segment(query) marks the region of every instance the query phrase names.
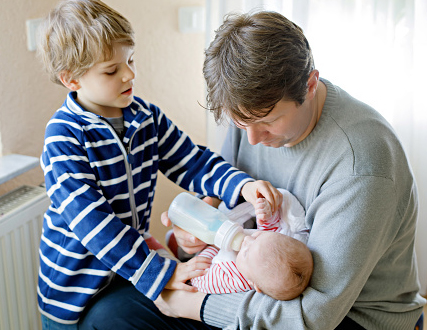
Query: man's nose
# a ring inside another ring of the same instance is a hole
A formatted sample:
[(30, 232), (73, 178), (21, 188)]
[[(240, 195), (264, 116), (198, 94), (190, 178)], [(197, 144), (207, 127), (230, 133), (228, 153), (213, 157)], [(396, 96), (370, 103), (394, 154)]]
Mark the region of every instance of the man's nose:
[(248, 141), (251, 145), (255, 145), (261, 142), (262, 142), (263, 133), (264, 132), (254, 125), (249, 125), (244, 129), (247, 131)]

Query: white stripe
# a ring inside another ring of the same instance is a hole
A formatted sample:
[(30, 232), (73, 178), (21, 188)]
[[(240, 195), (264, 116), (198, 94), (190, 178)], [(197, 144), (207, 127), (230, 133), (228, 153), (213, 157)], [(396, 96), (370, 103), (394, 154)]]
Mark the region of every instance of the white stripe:
[(220, 185), (223, 178), (226, 177), (229, 172), (235, 170), (235, 168), (233, 167), (231, 167), (215, 182), (214, 187), (213, 189), (215, 194), (219, 196), (222, 196), (220, 190)]
[(80, 307), (73, 305), (57, 301), (58, 300), (48, 299), (44, 296), (42, 294), (38, 286), (37, 288), (37, 292), (39, 296), (45, 304), (49, 304), (64, 309), (75, 312), (81, 312), (86, 307)]
[(60, 135), (62, 136), (51, 136), (46, 138), (45, 141), (45, 146), (51, 143), (60, 142), (68, 142), (76, 145), (80, 145), (79, 141), (75, 138), (70, 137)]
[(48, 160), (50, 160), (50, 164), (49, 165), (45, 167), (44, 172), (45, 175), (49, 172), (51, 171), (52, 167), (53, 164), (57, 162), (70, 161), (70, 160), (75, 161), (81, 161), (88, 162), (88, 158), (84, 156), (70, 155), (62, 155), (60, 156), (52, 157)]
[[(239, 183), (239, 185), (237, 185), (230, 199), (233, 205), (234, 204), (236, 203), (240, 195), (241, 190), (244, 184), (245, 184), (248, 182), (253, 182), (254, 180), (250, 178), (247, 178)], [(236, 173), (236, 174), (240, 174), (243, 172), (238, 172), (240, 173)]]
[(61, 254), (65, 256), (81, 260), (93, 254), (89, 251), (84, 254), (74, 253), (76, 252), (71, 252), (58, 245), (54, 243), (48, 239), (43, 235), (41, 236), (41, 240), (49, 246), (57, 251)]
[(178, 141), (176, 141), (176, 142), (172, 149), (162, 158), (165, 160), (167, 159), (177, 151), (185, 141), (187, 137), (187, 136), (184, 132)]
[[(224, 161), (221, 161), (221, 162), (215, 165), (210, 172), (204, 175), (201, 181), (201, 186), (204, 192), (205, 193), (202, 194), (207, 195), (207, 191), (205, 187), (205, 182), (209, 179), (215, 176), (216, 171), (225, 164), (228, 164)], [(223, 175), (217, 179), (214, 185), (214, 194), (219, 195), (219, 185), (221, 180), (224, 176), (225, 174)], [(218, 157), (218, 155), (214, 153), (206, 163), (207, 164), (209, 164), (212, 159), (216, 157)]]
[(96, 256), (97, 259), (101, 260), (105, 255), (107, 253), (115, 246), (118, 244), (124, 235), (131, 227), (129, 226), (125, 226), (122, 230), (114, 239), (110, 241), (110, 243), (103, 248)]
[(72, 122), (60, 119), (51, 119), (47, 124), (47, 126), (46, 127), (52, 124), (65, 124), (70, 126), (80, 131), (83, 131), (83, 129), (79, 124)]
[[(226, 180), (224, 183), (223, 188), (222, 186), (221, 196), (223, 196), (224, 192), (227, 190), (229, 182), (231, 181), (231, 179), (237, 175), (243, 173), (239, 171), (235, 171), (237, 172), (232, 173)], [(233, 194), (234, 196), (234, 193)]]
[(161, 147), (174, 130), (175, 129), (175, 125), (173, 124), (172, 123), (164, 135), (158, 143), (159, 147)]
[(160, 127), (161, 123), (162, 119), (163, 121), (163, 117), (165, 117), (164, 113), (161, 111), (159, 111), (159, 115), (158, 118), (157, 123)]
[(119, 261), (112, 269), (113, 272), (117, 272), (117, 270), (121, 268), (123, 264), (134, 256), (137, 250), (137, 249), (142, 243), (144, 241), (142, 237), (139, 237), (135, 242), (131, 250), (126, 254), (128, 255), (123, 256)]
[(152, 158), (142, 163), (143, 164), (139, 167), (134, 168), (132, 171), (132, 175), (133, 175), (139, 172), (145, 168), (150, 167), (153, 165), (153, 162), (158, 160), (160, 156), (156, 155), (152, 157), (150, 157)]
[(94, 237), (104, 228), (111, 222), (111, 220), (115, 218), (116, 217), (112, 214), (110, 214), (103, 220), (94, 228), (86, 235), (82, 241), (81, 241), (84, 246), (86, 246), (90, 240)]
[(170, 265), (171, 261), (170, 259), (165, 259), (165, 262), (161, 270), (156, 279), (152, 285), (150, 289), (147, 293), (146, 296), (151, 299), (157, 290), (165, 275)]
[(91, 180), (95, 180), (96, 178), (94, 174), (86, 173), (70, 173), (66, 172), (57, 178), (55, 184), (51, 186), (47, 193), (47, 194), (50, 198), (54, 192), (61, 187), (61, 183), (63, 182), (70, 177), (77, 180), (86, 179)]
[(66, 230), (63, 228), (53, 225), (51, 218), (49, 215), (45, 214), (44, 219), (45, 217), (46, 223), (51, 230), (59, 232), (63, 235), (73, 239), (78, 240), (77, 236), (72, 232), (70, 232)]
[(105, 129), (109, 130), (109, 126), (108, 126), (102, 122), (96, 122), (89, 125), (84, 125), (82, 126), (85, 131), (88, 131), (94, 129), (94, 130)]
[(132, 212), (130, 211), (123, 213), (116, 213), (116, 216), (120, 218), (120, 219), (131, 218), (132, 216)]
[[(189, 154), (182, 159), (181, 160), (180, 162), (165, 172), (165, 176), (167, 177), (172, 173), (177, 170), (181, 168), (186, 164), (187, 164), (190, 159), (199, 151), (199, 147), (195, 146), (194, 147)], [(179, 181), (175, 182), (179, 185)], [(186, 170), (185, 172), (187, 172)]]
[[(74, 230), (75, 226), (80, 223), (80, 221), (86, 217), (89, 213), (97, 207), (101, 205), (106, 201), (104, 196), (100, 196), (102, 197), (97, 201), (93, 202), (90, 204), (79, 213), (71, 222), (69, 226), (71, 230)], [(81, 188), (88, 187), (89, 186), (85, 186)], [(81, 192), (82, 193), (87, 190), (87, 189)], [(71, 193), (70, 196), (71, 198)]]
[(151, 167), (153, 165), (154, 161), (157, 161), (158, 159), (158, 155), (154, 155), (156, 156), (150, 157), (152, 158), (148, 160), (141, 164), (141, 166), (137, 167), (132, 170), (132, 175), (138, 174), (137, 173), (142, 171), (143, 169), (147, 167)]
[(51, 268), (55, 269), (54, 270), (69, 276), (73, 276), (82, 274), (86, 275), (103, 276), (107, 276), (112, 272), (109, 270), (101, 270), (86, 268), (82, 268), (75, 271), (69, 269), (58, 265), (49, 260), (49, 258), (45, 257), (39, 250), (39, 254), (41, 259), (45, 264)]
[(128, 279), (134, 286), (136, 286), (140, 278), (152, 260), (155, 255), (156, 255), (156, 251), (152, 250), (149, 255), (148, 255), (139, 269), (135, 271), (134, 275)]
[(134, 188), (134, 192), (135, 194), (139, 192), (141, 190), (150, 187), (152, 184), (152, 180), (153, 180), (157, 177), (157, 173), (153, 173), (151, 176), (151, 180), (141, 183), (138, 187)]
[(124, 194), (119, 194), (114, 196), (114, 197), (109, 200), (108, 201), (109, 204), (112, 204), (114, 201), (119, 200), (125, 200), (129, 198), (129, 193), (122, 193)]
[(156, 143), (157, 141), (157, 136), (145, 141), (145, 142), (134, 149), (133, 150), (133, 154), (135, 154), (144, 150), (146, 147)]
[(138, 206), (137, 208), (137, 212), (141, 212), (140, 211), (147, 208), (147, 206), (148, 202), (145, 202), (145, 203)]
[(99, 181), (100, 184), (105, 187), (118, 184), (122, 182), (127, 180), (127, 174), (125, 174), (120, 177), (118, 177), (108, 180), (103, 180)]
[[(63, 200), (61, 204), (56, 210), (57, 213), (61, 214), (66, 207), (75, 199), (75, 197), (80, 195), (84, 193), (89, 189), (90, 189), (90, 186), (86, 185), (85, 185), (70, 193), (70, 195), (64, 200)], [(69, 228), (72, 229), (74, 228)]]
[(114, 164), (119, 162), (123, 160), (124, 158), (122, 154), (120, 155), (106, 160), (100, 161), (92, 162), (89, 164), (93, 167), (100, 167), (102, 166)]
[(112, 144), (116, 144), (117, 143), (116, 139), (105, 139), (107, 140), (103, 140), (94, 142), (85, 142), (85, 147), (88, 148), (93, 148), (110, 145)]
[(47, 277), (43, 275), (40, 268), (39, 273), (40, 278), (49, 286), (49, 287), (59, 291), (66, 292), (75, 292), (93, 295), (93, 294), (97, 292), (97, 289), (86, 288), (82, 287), (70, 286), (65, 287), (58, 285), (53, 282)]

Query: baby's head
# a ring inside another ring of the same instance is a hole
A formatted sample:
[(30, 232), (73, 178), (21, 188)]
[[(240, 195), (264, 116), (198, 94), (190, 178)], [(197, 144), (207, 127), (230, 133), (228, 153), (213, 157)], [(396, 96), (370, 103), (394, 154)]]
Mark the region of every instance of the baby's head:
[(299, 296), (308, 285), (313, 271), (313, 261), (311, 253), (305, 244), (289, 236), (275, 232), (265, 231), (257, 231), (251, 236), (246, 237), (237, 256), (236, 263), (238, 269), (247, 280), (251, 281), (258, 292), (262, 292), (278, 300), (290, 300)]
[(59, 75), (65, 72), (74, 79), (78, 79), (97, 62), (109, 60), (113, 55), (114, 44), (119, 43), (134, 47), (134, 33), (129, 21), (120, 14), (99, 0), (63, 0), (49, 14), (39, 30), (38, 52), (52, 81), (62, 85)]

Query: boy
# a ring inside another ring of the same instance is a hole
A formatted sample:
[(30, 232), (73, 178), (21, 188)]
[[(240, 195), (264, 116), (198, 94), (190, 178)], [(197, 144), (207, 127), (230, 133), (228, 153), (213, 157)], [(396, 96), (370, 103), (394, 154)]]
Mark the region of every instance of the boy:
[(47, 193), (52, 203), (45, 215), (40, 248), (40, 262), (38, 298), (44, 326), (77, 323), (88, 304), (103, 289), (116, 283), (114, 277), (116, 273), (132, 284), (142, 295), (153, 301), (164, 288), (193, 290), (184, 283), (196, 274), (193, 268), (208, 264), (200, 258), (190, 263), (176, 265), (175, 261), (160, 256), (148, 247), (144, 238), (148, 237), (149, 221), (158, 170), (185, 189), (223, 199), (229, 207), (234, 207), (241, 192), (245, 199), (254, 201), (257, 189), (274, 205), (281, 197), (268, 183), (258, 181), (232, 167), (206, 148), (197, 146), (167, 118), (159, 108), (133, 96), (133, 88), (136, 72), (133, 57), (134, 38), (130, 23), (121, 15), (100, 1), (94, 0), (70, 0), (61, 2), (49, 15), (42, 29), (39, 50), (45, 66), (53, 81), (66, 87), (71, 91), (63, 105), (53, 116), (46, 128), (45, 142), (41, 162), (45, 177)]

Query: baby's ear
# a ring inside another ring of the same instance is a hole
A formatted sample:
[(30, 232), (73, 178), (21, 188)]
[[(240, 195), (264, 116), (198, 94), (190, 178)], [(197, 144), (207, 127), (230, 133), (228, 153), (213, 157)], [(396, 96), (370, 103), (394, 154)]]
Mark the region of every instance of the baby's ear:
[(263, 293), (259, 287), (255, 284), (251, 283), (251, 285), (255, 288), (256, 292), (261, 293)]
[(77, 91), (79, 88), (80, 90), (80, 85), (78, 79), (74, 79), (72, 75), (69, 71), (61, 71), (59, 74), (59, 79), (65, 87), (71, 90), (72, 91)]

